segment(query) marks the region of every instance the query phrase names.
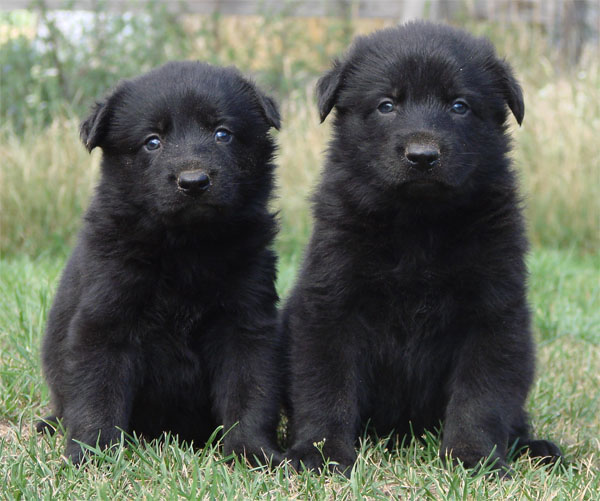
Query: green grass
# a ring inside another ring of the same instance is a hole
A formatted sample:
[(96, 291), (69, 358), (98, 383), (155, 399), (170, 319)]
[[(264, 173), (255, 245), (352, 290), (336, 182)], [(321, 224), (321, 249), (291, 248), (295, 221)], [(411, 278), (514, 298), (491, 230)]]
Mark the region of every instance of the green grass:
[[(600, 499), (600, 448), (598, 440), (600, 429), (600, 259), (596, 256), (581, 256), (574, 252), (536, 249), (529, 258), (531, 293), (539, 351), (538, 378), (530, 397), (529, 406), (536, 435), (556, 440), (563, 447), (568, 464), (565, 469), (537, 468), (525, 457), (516, 461), (514, 480), (500, 481), (471, 475), (460, 468), (445, 470), (437, 456), (439, 442), (437, 436), (427, 435), (424, 441), (411, 439), (402, 447), (384, 448), (384, 441), (367, 440), (362, 442), (359, 458), (349, 479), (330, 474), (292, 473), (286, 465), (267, 471), (225, 462), (216, 443), (195, 451), (171, 437), (149, 443), (134, 442), (130, 447), (117, 446), (109, 453), (100, 453), (100, 460), (80, 470), (63, 463), (64, 437), (37, 436), (33, 430), (34, 421), (48, 411), (48, 394), (42, 379), (39, 361), (39, 348), (46, 316), (64, 259), (51, 256), (3, 258), (0, 262), (0, 480), (6, 499), (82, 499), (93, 497), (104, 499), (156, 498), (209, 499), (288, 499), (292, 498), (343, 499), (482, 499)], [(292, 283), (298, 262), (299, 250), (282, 256), (278, 287), (283, 294)]]

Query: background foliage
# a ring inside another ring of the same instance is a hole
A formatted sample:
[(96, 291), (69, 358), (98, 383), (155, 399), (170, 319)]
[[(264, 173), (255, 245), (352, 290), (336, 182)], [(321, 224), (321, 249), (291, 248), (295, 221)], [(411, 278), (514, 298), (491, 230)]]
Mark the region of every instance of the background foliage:
[[(197, 16), (178, 17), (159, 2), (151, 2), (146, 11), (122, 15), (104, 13), (101, 1), (96, 12), (69, 14), (38, 11), (0, 14), (0, 52), (0, 140), (5, 146), (1, 174), (0, 252), (4, 255), (58, 252), (72, 244), (82, 209), (86, 206), (97, 172), (97, 156), (88, 157), (77, 141), (77, 124), (94, 102), (121, 78), (134, 76), (172, 59), (199, 59), (222, 65), (235, 64), (281, 100), (285, 122), (281, 136), (280, 207), (289, 206), (281, 215), (295, 234), (282, 233), (282, 242), (302, 240), (308, 231), (309, 216), (292, 212), (306, 210), (305, 197), (318, 172), (328, 133), (328, 124), (320, 126), (314, 112), (313, 89), (316, 78), (347, 45), (353, 36), (393, 23), (378, 20), (328, 19), (305, 19), (275, 15), (245, 17)], [(565, 63), (541, 28), (530, 25), (479, 23), (465, 19), (461, 24), (475, 33), (490, 37), (515, 68), (525, 90), (526, 111), (524, 126), (514, 130), (516, 165), (523, 178), (523, 186), (533, 242), (546, 246), (572, 248), (589, 253), (598, 249), (600, 217), (599, 177), (600, 167), (600, 98), (600, 65), (597, 47), (588, 46), (576, 67)]]

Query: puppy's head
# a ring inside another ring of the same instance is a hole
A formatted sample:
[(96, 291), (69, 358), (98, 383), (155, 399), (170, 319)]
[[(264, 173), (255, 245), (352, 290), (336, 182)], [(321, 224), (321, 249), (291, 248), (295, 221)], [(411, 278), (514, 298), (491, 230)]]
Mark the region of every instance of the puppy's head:
[(335, 106), (337, 110), (331, 152), (333, 162), (355, 170), (352, 174), (379, 190), (394, 190), (417, 196), (451, 194), (474, 188), (481, 182), (489, 182), (510, 147), (506, 133), (507, 105), (520, 124), (525, 113), (521, 90), (508, 65), (497, 58), (492, 43), (450, 27), (417, 21), (403, 26), (383, 30), (356, 40), (343, 60), (335, 61), (332, 69), (320, 79), (317, 88), (319, 110), (323, 121)]
[(253, 203), (264, 206), (269, 195), (273, 167), (271, 163), (274, 145), (268, 131), (272, 127), (279, 128), (280, 120), (276, 104), (233, 68), (220, 68), (197, 62), (172, 62), (134, 79), (122, 81), (104, 101), (97, 104), (92, 113), (81, 125), (81, 139), (89, 150), (99, 146), (103, 151), (102, 186), (118, 193), (124, 203), (131, 204), (170, 223), (184, 222), (227, 215), (250, 209)]

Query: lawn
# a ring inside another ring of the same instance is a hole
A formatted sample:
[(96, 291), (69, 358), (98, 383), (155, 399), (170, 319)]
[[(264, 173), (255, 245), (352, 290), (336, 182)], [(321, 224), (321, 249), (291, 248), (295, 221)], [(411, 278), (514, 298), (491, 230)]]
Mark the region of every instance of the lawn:
[[(280, 499), (313, 497), (323, 499), (339, 498), (468, 499), (496, 496), (500, 499), (597, 499), (600, 495), (600, 456), (598, 434), (600, 427), (600, 284), (599, 259), (566, 251), (535, 249), (530, 256), (530, 295), (535, 315), (536, 337), (538, 341), (538, 377), (528, 405), (536, 435), (558, 441), (565, 452), (566, 466), (552, 469), (534, 466), (526, 457), (516, 461), (514, 479), (505, 481), (470, 475), (459, 468), (447, 471), (437, 457), (439, 442), (437, 435), (409, 439), (403, 444), (390, 444), (385, 451), (385, 440), (368, 439), (362, 443), (359, 458), (349, 479), (337, 475), (306, 473), (297, 475), (284, 466), (268, 471), (254, 470), (242, 464), (229, 465), (218, 451), (217, 443), (196, 452), (173, 438), (121, 447), (102, 455), (100, 461), (80, 470), (62, 462), (63, 436), (39, 437), (33, 430), (35, 420), (48, 412), (48, 394), (40, 373), (39, 348), (46, 316), (63, 262), (63, 258), (12, 257), (0, 261), (0, 476), (6, 499), (83, 499), (96, 496), (101, 499), (156, 498)], [(297, 261), (285, 254), (281, 260), (280, 291), (287, 288), (295, 272)]]

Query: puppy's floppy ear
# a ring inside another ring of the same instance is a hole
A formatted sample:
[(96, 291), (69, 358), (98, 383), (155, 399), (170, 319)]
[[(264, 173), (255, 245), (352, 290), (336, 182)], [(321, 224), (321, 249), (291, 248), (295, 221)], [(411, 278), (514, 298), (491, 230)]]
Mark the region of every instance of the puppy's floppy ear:
[(323, 76), (319, 80), (316, 88), (318, 100), (318, 105), (321, 123), (324, 121), (336, 103), (342, 83), (343, 71), (344, 66), (338, 58), (333, 61), (333, 67)]
[(108, 112), (109, 106), (107, 101), (102, 101), (95, 104), (90, 115), (81, 123), (80, 130), (80, 137), (86, 148), (90, 152), (97, 146), (101, 145), (102, 140), (106, 133), (108, 128)]
[(516, 119), (519, 125), (521, 125), (524, 117), (524, 101), (521, 87), (517, 81), (510, 66), (506, 61), (498, 60), (497, 65), (503, 92), (505, 100)]
[(275, 100), (269, 96), (263, 93), (257, 88), (254, 89), (258, 98), (259, 103), (263, 110), (266, 119), (270, 126), (274, 127), (275, 129), (280, 130), (281, 124), (281, 120), (279, 111), (278, 106)]

